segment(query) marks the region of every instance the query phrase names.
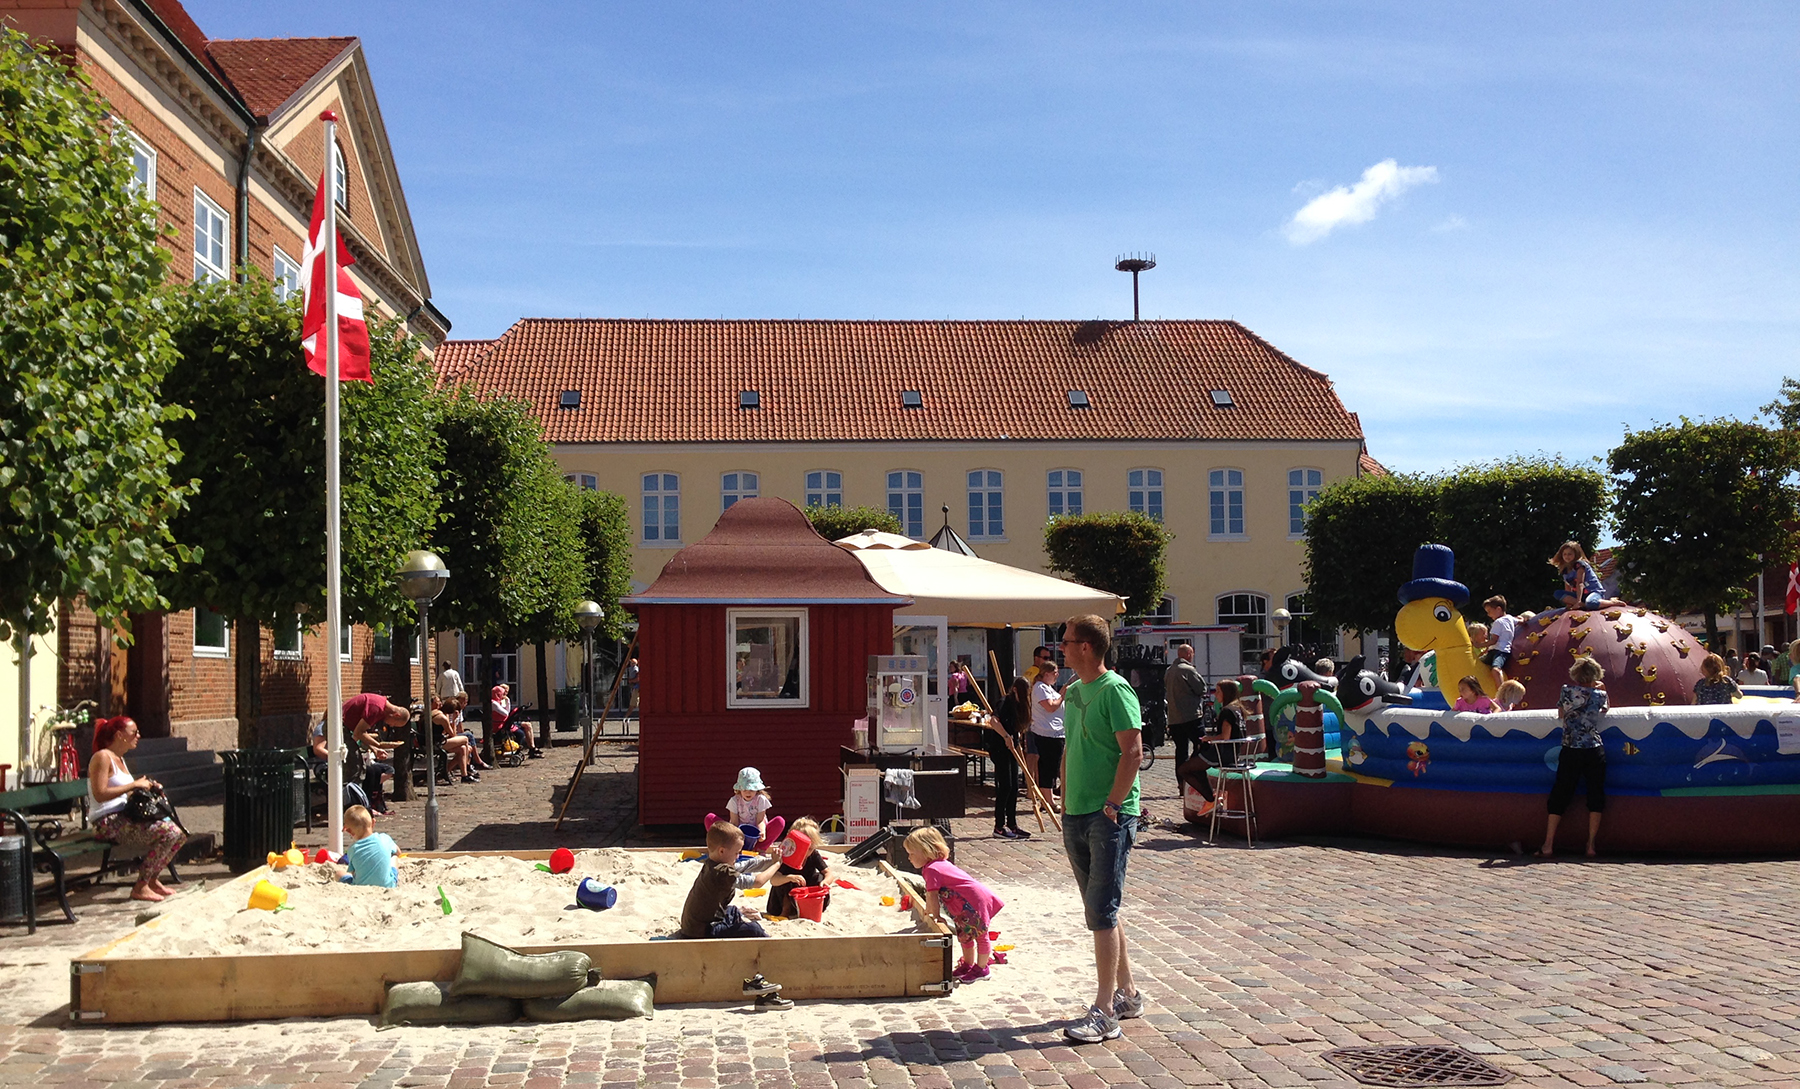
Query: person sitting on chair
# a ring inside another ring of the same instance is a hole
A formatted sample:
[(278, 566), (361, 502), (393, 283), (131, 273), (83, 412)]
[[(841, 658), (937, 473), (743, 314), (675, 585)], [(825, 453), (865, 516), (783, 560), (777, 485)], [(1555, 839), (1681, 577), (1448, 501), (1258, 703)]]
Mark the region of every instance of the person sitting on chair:
[(1176, 769), (1179, 781), (1201, 793), (1205, 802), (1196, 815), (1205, 817), (1216, 804), (1213, 786), (1208, 772), (1212, 768), (1222, 766), (1228, 759), (1217, 743), (1242, 737), (1247, 712), (1240, 700), (1240, 688), (1236, 680), (1219, 680), (1214, 689), (1217, 709), (1214, 732), (1200, 736), (1195, 743), (1194, 755)]

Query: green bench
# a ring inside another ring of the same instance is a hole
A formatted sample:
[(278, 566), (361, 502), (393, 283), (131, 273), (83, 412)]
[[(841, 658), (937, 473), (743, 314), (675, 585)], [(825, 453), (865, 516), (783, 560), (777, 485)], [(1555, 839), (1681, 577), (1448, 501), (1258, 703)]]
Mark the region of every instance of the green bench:
[[(112, 853), (119, 845), (100, 838), (87, 821), (87, 783), (86, 779), (33, 785), (0, 793), (0, 821), (10, 822), (27, 842), (32, 857), (24, 879), (32, 886), (24, 896), (28, 933), (36, 933), (35, 884), (31, 876), (41, 870), (49, 873), (63, 912), (70, 924), (77, 921), (67, 897), (69, 864), (89, 856), (99, 855), (99, 866), (86, 880), (101, 880), (112, 866)], [(172, 861), (169, 870), (171, 882), (180, 883)]]

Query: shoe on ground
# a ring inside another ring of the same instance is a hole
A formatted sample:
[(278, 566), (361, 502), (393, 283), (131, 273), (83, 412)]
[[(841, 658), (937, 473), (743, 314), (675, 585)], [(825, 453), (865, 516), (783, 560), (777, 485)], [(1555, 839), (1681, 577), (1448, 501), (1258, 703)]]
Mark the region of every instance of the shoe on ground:
[(528, 757), (531, 759), (540, 759), (544, 757), (544, 755), (541, 750), (535, 749), (529, 750)]
[(777, 994), (766, 994), (758, 996), (755, 1000), (755, 1007), (758, 1011), (779, 1010), (789, 1010), (795, 1006), (794, 1000), (785, 998)]
[(460, 783), (465, 784), (472, 784), (480, 781), (474, 775), (464, 775), (459, 780)]
[(952, 973), (952, 977), (958, 982), (966, 984), (988, 978), (990, 974), (989, 968), (977, 965), (968, 965)]
[(1011, 838), (1024, 840), (1032, 838), (1032, 834), (1015, 826), (1008, 829), (1011, 834)]
[(1115, 989), (1112, 1001), (1112, 1013), (1116, 1020), (1139, 1018), (1143, 1015), (1145, 1000), (1141, 989), (1136, 994), (1128, 996), (1120, 989)]
[(759, 973), (743, 980), (743, 995), (759, 997), (778, 993), (781, 989), (781, 985), (768, 981)]
[(1086, 1014), (1079, 1020), (1072, 1023), (1064, 1028), (1064, 1035), (1070, 1041), (1076, 1043), (1096, 1043), (1119, 1038), (1122, 1034), (1119, 1022), (1112, 1015), (1096, 1006), (1090, 1006)]
[(1018, 838), (1009, 829), (1003, 828), (996, 828), (993, 833), (993, 838), (1010, 839)]

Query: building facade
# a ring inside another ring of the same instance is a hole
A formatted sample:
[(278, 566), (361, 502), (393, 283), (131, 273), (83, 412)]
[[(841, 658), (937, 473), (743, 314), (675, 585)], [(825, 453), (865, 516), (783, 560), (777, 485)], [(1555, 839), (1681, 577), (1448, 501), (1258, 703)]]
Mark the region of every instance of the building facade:
[(493, 341), (448, 341), (437, 357), (444, 379), (533, 404), (557, 459), (572, 481), (625, 495), (634, 518), (636, 580), (647, 586), (676, 551), (707, 533), (723, 510), (746, 496), (776, 496), (800, 505), (878, 506), (897, 514), (909, 536), (927, 539), (947, 521), (986, 559), (1044, 571), (1043, 527), (1056, 514), (1138, 510), (1160, 519), (1170, 532), (1167, 598), (1150, 611), (1168, 621), (1244, 624), (1254, 635), (1274, 638), (1273, 611), (1284, 607), (1299, 618), (1289, 637), (1305, 637), (1304, 505), (1321, 487), (1370, 469), (1359, 421), (1342, 404), (1325, 375), (1299, 364), (1235, 322), (894, 322), (526, 320)]
[[(360, 40), (355, 37), (209, 40), (177, 0), (0, 0), (0, 21), (52, 45), (112, 108), (136, 165), (135, 184), (158, 205), (173, 256), (168, 275), (175, 281), (214, 281), (256, 272), (271, 278), (282, 296), (300, 291), (300, 260), (326, 153), (319, 115), (329, 108), (341, 119), (333, 154), (344, 181), (333, 194), (344, 241), (357, 260), (351, 269), (369, 309), (404, 322), (428, 352), (444, 341), (450, 324), (431, 302), (431, 289)], [(91, 698), (107, 713), (131, 712), (147, 736), (184, 735), (196, 749), (236, 747), (238, 641), (220, 618), (203, 610), (133, 617), (134, 645), (120, 649), (79, 602), (64, 602), (59, 613), (56, 700), (64, 705)], [(271, 742), (295, 739), (324, 704), (323, 640), (317, 633), (263, 632), (260, 699)], [(400, 683), (383, 657), (388, 638), (360, 627), (351, 635), (345, 689), (395, 691)]]

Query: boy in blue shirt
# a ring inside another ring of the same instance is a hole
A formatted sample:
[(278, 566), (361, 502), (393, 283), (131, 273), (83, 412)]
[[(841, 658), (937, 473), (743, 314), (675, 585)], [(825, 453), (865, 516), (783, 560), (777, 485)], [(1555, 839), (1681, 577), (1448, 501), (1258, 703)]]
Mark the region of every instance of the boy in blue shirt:
[(344, 812), (344, 831), (354, 840), (345, 853), (346, 872), (339, 880), (353, 884), (394, 888), (397, 884), (397, 869), (393, 859), (400, 853), (393, 839), (384, 833), (374, 833), (372, 817), (368, 809), (360, 805), (351, 807)]

